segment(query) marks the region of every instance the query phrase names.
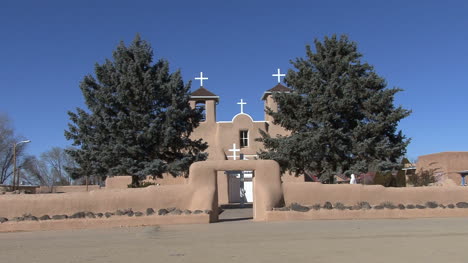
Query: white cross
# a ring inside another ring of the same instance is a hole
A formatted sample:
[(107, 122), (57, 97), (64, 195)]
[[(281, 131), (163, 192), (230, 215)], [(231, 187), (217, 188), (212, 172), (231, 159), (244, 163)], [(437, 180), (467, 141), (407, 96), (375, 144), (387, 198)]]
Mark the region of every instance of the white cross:
[(243, 111), (243, 106), (248, 103), (242, 101), (244, 100), (242, 99), (241, 98), (240, 102), (236, 103), (239, 104), (241, 107), (241, 113), (245, 113)]
[(278, 83), (282, 82), (281, 81), (281, 77), (284, 77), (285, 75), (286, 74), (281, 74), (280, 71), (279, 67), (277, 70), (277, 74), (273, 74), (271, 75), (278, 78)]
[(233, 157), (233, 160), (237, 160), (237, 157), (236, 152), (241, 152), (239, 151), (241, 150), (236, 148), (236, 144), (234, 142), (233, 147), (234, 148), (227, 150), (233, 152), (233, 155), (231, 156), (227, 156), (229, 157)]
[(208, 80), (208, 79), (207, 77), (203, 77), (203, 72), (200, 72), (200, 77), (196, 77), (195, 80), (200, 80), (200, 86), (203, 87), (203, 80)]

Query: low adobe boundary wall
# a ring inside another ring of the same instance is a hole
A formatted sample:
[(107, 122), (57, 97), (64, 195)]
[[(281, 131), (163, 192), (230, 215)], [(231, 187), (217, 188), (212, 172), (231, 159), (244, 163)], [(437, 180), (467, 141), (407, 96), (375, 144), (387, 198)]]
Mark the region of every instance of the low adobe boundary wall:
[[(120, 225), (163, 224), (168, 222), (187, 223), (205, 223), (218, 221), (217, 171), (238, 170), (253, 170), (255, 174), (254, 181), (254, 220), (266, 220), (266, 212), (279, 205), (282, 200), (282, 191), (278, 164), (274, 161), (266, 160), (227, 161), (208, 161), (193, 163), (190, 168), (190, 176), (187, 184), (156, 186), (151, 186), (144, 188), (117, 189), (107, 190), (96, 190), (88, 192), (74, 192), (58, 194), (12, 195), (0, 195), (0, 217), (12, 218), (30, 214), (37, 217), (44, 215), (71, 215), (77, 212), (88, 212), (99, 213), (112, 212), (131, 208), (134, 211), (144, 211), (148, 208), (158, 209), (174, 207), (183, 210), (210, 210), (209, 215), (194, 215), (177, 217), (176, 221), (172, 221), (163, 216), (155, 219), (151, 217), (131, 218), (135, 223), (122, 219), (112, 219)], [(75, 228), (85, 224), (104, 224), (108, 221), (110, 227), (114, 221), (107, 219), (86, 220), (82, 219), (68, 219), (61, 222), (57, 221), (47, 222), (8, 222), (0, 224), (0, 231), (13, 231), (14, 226), (18, 226), (17, 231), (24, 225), (24, 230), (47, 229), (54, 229), (51, 224), (58, 223), (57, 227), (61, 229), (66, 228)], [(145, 223), (141, 223), (142, 219)]]
[(97, 218), (93, 219), (89, 218), (83, 219), (70, 219), (58, 220), (36, 221), (6, 222), (0, 225), (0, 232), (31, 231), (56, 230), (75, 229), (92, 229), (118, 227), (153, 226), (153, 225), (170, 224), (190, 224), (209, 223), (210, 218), (208, 214), (199, 214), (195, 215), (167, 215), (161, 216), (155, 215), (139, 217), (132, 217), (122, 216), (107, 218)]
[[(64, 193), (58, 194), (13, 195), (6, 195), (0, 196), (0, 217), (4, 217), (9, 218), (22, 216), (24, 214), (31, 214), (38, 217), (44, 215), (56, 215), (65, 214), (70, 215), (77, 212), (87, 211), (95, 213), (114, 212), (119, 209), (127, 209), (131, 208), (134, 211), (140, 211), (144, 212), (148, 208), (156, 209), (174, 207), (181, 209), (190, 209), (193, 207), (191, 197), (193, 191), (186, 185), (175, 186), (151, 186), (144, 188), (140, 188), (120, 190), (99, 190), (87, 192)], [(205, 206), (204, 209), (212, 209)]]
[(322, 209), (317, 211), (311, 209), (311, 210), (307, 212), (285, 211), (268, 211), (266, 217), (266, 221), (282, 221), (305, 220), (339, 220), (362, 219), (400, 219), (423, 218), (437, 218), (460, 217), (468, 217), (468, 209), (447, 209), (437, 208), (433, 209), (425, 208), (427, 209), (398, 210), (400, 209), (384, 210), (331, 210)]
[(319, 203), (323, 204), (328, 201), (332, 203), (340, 202), (347, 205), (354, 205), (360, 202), (367, 202), (373, 205), (377, 205), (383, 202), (391, 202), (395, 204), (424, 204), (429, 201), (434, 201), (443, 204), (462, 202), (468, 202), (468, 188), (456, 186), (450, 187), (407, 187), (401, 188), (385, 187), (378, 185), (361, 185), (357, 184), (353, 185), (349, 184), (345, 185), (333, 184), (305, 183), (284, 183), (283, 188), (284, 198), (286, 205), (297, 203), (303, 205), (313, 205)]
[[(318, 204), (323, 205), (326, 201), (334, 204), (339, 202), (347, 206), (352, 206), (362, 202), (368, 202), (371, 206), (379, 205), (385, 202), (390, 202), (396, 205), (401, 204), (407, 205), (412, 204), (414, 205), (419, 204), (423, 205), (430, 201), (446, 205), (461, 202), (468, 202), (468, 188), (456, 186), (450, 187), (419, 187), (397, 188), (386, 188), (382, 186), (370, 185), (336, 185), (313, 183), (283, 183), (283, 190), (285, 205), (288, 206), (295, 203), (305, 206), (312, 206)], [(414, 218), (445, 217), (468, 217), (468, 209), (460, 208), (438, 208), (414, 209), (380, 209), (341, 210), (337, 209), (329, 210), (323, 208), (319, 210), (311, 209), (306, 212), (290, 211), (266, 211), (266, 221), (304, 220), (323, 219), (391, 219)]]
[(48, 186), (41, 186), (37, 189), (36, 193), (52, 193), (50, 192), (57, 193), (63, 193), (80, 192), (84, 192), (96, 190), (100, 190), (102, 188), (98, 185), (87, 185), (89, 186), (83, 185), (72, 185), (68, 186), (53, 186), (52, 188)]

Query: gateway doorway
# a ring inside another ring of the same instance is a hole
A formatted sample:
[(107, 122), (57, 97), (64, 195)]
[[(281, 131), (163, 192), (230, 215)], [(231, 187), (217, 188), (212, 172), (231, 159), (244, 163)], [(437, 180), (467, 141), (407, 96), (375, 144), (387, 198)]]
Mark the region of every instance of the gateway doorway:
[(228, 196), (230, 204), (238, 204), (241, 206), (245, 204), (252, 203), (253, 201), (253, 171), (225, 171), (228, 176)]
[(227, 178), (228, 204), (224, 204), (220, 206), (222, 212), (219, 217), (219, 221), (230, 221), (249, 220), (253, 219), (253, 171), (225, 171)]

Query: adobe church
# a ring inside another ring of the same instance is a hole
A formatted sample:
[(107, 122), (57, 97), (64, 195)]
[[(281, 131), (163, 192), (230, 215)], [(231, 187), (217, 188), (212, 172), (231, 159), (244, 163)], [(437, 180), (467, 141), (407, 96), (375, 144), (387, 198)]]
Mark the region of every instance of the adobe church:
[[(216, 117), (216, 112), (220, 97), (208, 90), (203, 85), (203, 81), (207, 79), (201, 71), (200, 76), (194, 79), (200, 80), (200, 88), (191, 93), (190, 104), (191, 108), (201, 108), (203, 111), (203, 119), (191, 135), (192, 139), (202, 139), (209, 144), (206, 151), (208, 154), (208, 160), (254, 160), (258, 158), (257, 154), (263, 147), (263, 143), (254, 140), (261, 137), (259, 130), (261, 129), (273, 137), (280, 135), (287, 135), (288, 133), (285, 129), (278, 125), (273, 124), (273, 118), (269, 115), (265, 113), (264, 120), (255, 120), (248, 114), (243, 111), (243, 106), (247, 103), (242, 100), (236, 104), (240, 104), (240, 112), (234, 116), (231, 121), (218, 121)], [(253, 202), (253, 194), (252, 171), (220, 171), (218, 174), (218, 204), (239, 203)], [(274, 93), (287, 93), (292, 91), (280, 83), (280, 77), (285, 76), (278, 70), (278, 74), (273, 74), (272, 76), (278, 77), (278, 84), (272, 88), (264, 92), (261, 98), (264, 102), (264, 109), (269, 108), (275, 111), (279, 110), (276, 103), (272, 97)], [(111, 177), (106, 180), (106, 188), (126, 188), (130, 181), (121, 177)], [(169, 175), (159, 179), (154, 180), (161, 185), (172, 184), (181, 184), (186, 183), (186, 178), (180, 177), (175, 178)], [(304, 176), (296, 177), (288, 174), (283, 176), (282, 181), (304, 181)]]
[[(234, 116), (231, 121), (218, 121), (216, 118), (216, 107), (220, 99), (220, 97), (203, 87), (203, 80), (208, 79), (203, 77), (202, 71), (199, 77), (194, 79), (200, 80), (201, 87), (193, 92), (191, 94), (190, 104), (192, 108), (202, 108), (204, 113), (204, 119), (190, 137), (194, 139), (202, 138), (209, 146), (206, 152), (208, 153), (208, 160), (253, 160), (258, 158), (257, 154), (263, 147), (263, 143), (254, 140), (261, 137), (259, 130), (263, 130), (273, 137), (280, 135), (286, 135), (289, 133), (280, 126), (273, 124), (273, 120), (271, 116), (265, 113), (264, 120), (256, 121), (248, 114), (244, 112), (243, 107), (246, 103), (241, 99), (238, 103), (240, 106), (240, 112)], [(218, 196), (220, 204), (235, 203), (252, 202), (252, 193), (253, 189), (252, 180), (253, 175), (251, 171), (228, 171), (226, 172), (218, 172)], [(272, 74), (278, 77), (278, 84), (272, 88), (264, 92), (261, 98), (264, 102), (264, 109), (269, 108), (275, 111), (278, 109), (277, 105), (272, 96), (275, 93), (286, 93), (292, 91), (280, 83), (280, 77), (285, 75), (278, 70), (278, 74)], [(295, 178), (291, 176), (284, 176), (282, 180), (304, 180), (303, 177)]]

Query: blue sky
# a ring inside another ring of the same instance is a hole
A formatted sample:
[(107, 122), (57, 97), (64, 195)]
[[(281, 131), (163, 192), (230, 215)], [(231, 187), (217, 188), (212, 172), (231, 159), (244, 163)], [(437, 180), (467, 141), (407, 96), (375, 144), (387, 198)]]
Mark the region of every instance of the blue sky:
[[(121, 39), (128, 44), (137, 32), (154, 47), (155, 59), (162, 58), (169, 60), (172, 70), (181, 69), (185, 81), (192, 80), (202, 71), (209, 79), (204, 86), (222, 98), (218, 108), (218, 120), (230, 120), (240, 109), (236, 103), (242, 98), (248, 103), (244, 109), (256, 120), (263, 120), (263, 103), (259, 97), (278, 82), (271, 76), (279, 67), (284, 71), (291, 68), (290, 59), (305, 56), (305, 45), (313, 43), (313, 39), (333, 34), (346, 34), (358, 44), (359, 51), (364, 55), (363, 60), (375, 66), (376, 71), (387, 80), (389, 87), (398, 87), (405, 90), (397, 95), (395, 103), (413, 111), (412, 115), (400, 123), (400, 127), (407, 136), (413, 138), (406, 155), (413, 159), (420, 155), (444, 151), (464, 151), (468, 150), (468, 37), (468, 1), (462, 1), (56, 1), (3, 1), (0, 10), (0, 112), (6, 112), (11, 118), (18, 133), (33, 141), (28, 147), (29, 154), (39, 154), (55, 146), (69, 146), (63, 135), (68, 123), (67, 111), (84, 106), (79, 84), (84, 75), (93, 73), (94, 64), (109, 58)], [(192, 90), (198, 88), (199, 82), (193, 81)]]

